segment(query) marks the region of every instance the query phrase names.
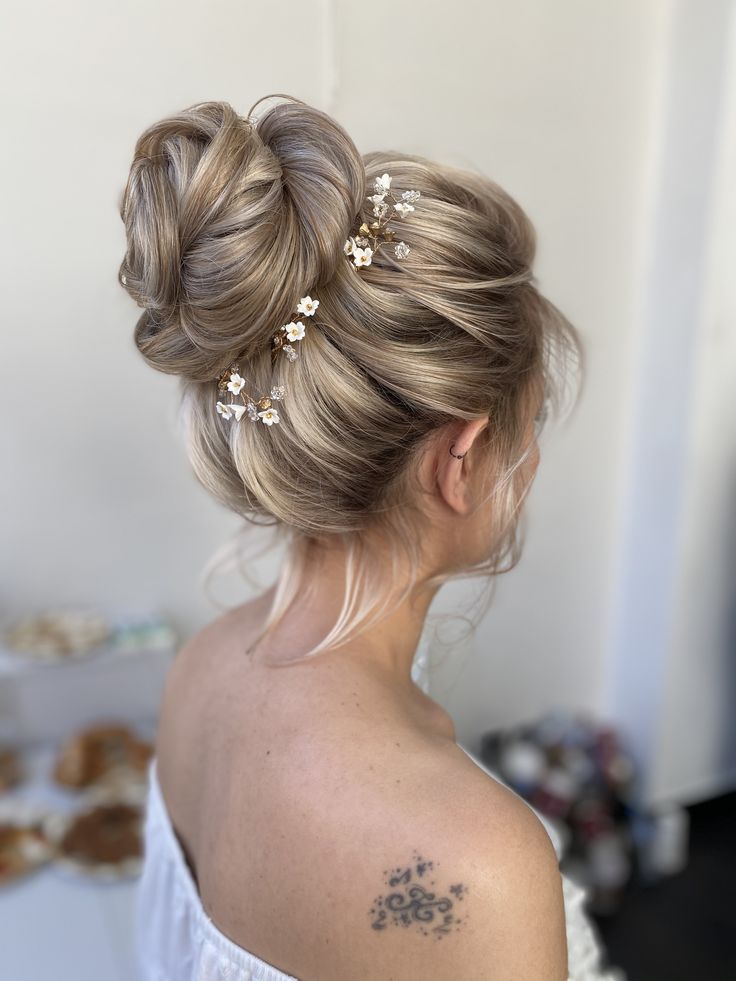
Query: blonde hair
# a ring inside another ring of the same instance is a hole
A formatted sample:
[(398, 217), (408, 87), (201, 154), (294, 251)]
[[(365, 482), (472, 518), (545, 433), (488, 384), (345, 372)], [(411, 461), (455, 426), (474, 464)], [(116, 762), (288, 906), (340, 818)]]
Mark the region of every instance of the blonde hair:
[[(487, 449), (495, 528), (484, 562), (436, 575), (427, 585), (438, 585), (458, 575), (491, 577), (514, 567), (520, 556), (518, 509), (528, 488), (518, 474), (532, 447), (523, 445), (531, 393), (543, 393), (547, 407), (560, 410), (571, 361), (582, 363), (582, 347), (573, 325), (537, 289), (531, 267), (536, 245), (534, 229), (521, 207), (488, 177), (406, 153), (378, 151), (361, 155), (344, 129), (329, 114), (281, 93), (263, 98), (280, 98), (256, 120), (242, 117), (226, 102), (202, 102), (153, 124), (139, 137), (120, 207), (128, 246), (118, 276), (143, 311), (135, 328), (135, 345), (152, 368), (181, 377), (181, 415), (194, 474), (206, 489), (249, 523), (272, 525), (288, 547), (274, 601), (259, 641), (276, 626), (302, 585), (311, 546), (339, 538), (346, 549), (346, 579), (343, 609), (331, 632), (304, 657), (342, 643), (387, 613), (392, 581), (384, 563), (409, 558), (413, 572), (401, 599), (408, 594), (421, 561), (420, 543), (426, 519), (417, 498), (416, 466), (429, 438), (452, 421), (491, 417), (479, 443)], [(384, 248), (357, 274), (343, 252), (347, 236), (372, 215), (373, 180), (387, 171), (395, 188), (421, 191), (420, 202), (399, 231), (412, 252), (401, 262)], [(235, 360), (256, 393), (285, 383), (288, 397), (279, 405), (281, 424), (231, 423), (215, 412), (217, 376)], [(270, 338), (279, 325), (292, 319), (297, 300), (309, 292), (321, 301), (297, 361), (271, 364)], [(392, 550), (378, 564), (367, 543), (375, 532)]]

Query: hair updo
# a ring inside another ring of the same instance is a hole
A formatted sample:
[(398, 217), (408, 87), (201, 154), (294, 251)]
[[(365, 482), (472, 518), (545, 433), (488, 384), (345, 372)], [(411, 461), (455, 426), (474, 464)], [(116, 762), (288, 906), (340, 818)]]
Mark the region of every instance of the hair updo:
[[(239, 116), (227, 102), (202, 102), (153, 124), (139, 137), (120, 205), (128, 245), (118, 278), (143, 311), (135, 327), (135, 345), (152, 368), (181, 377), (181, 411), (195, 477), (221, 502), (251, 523), (276, 525), (290, 546), (267, 629), (273, 627), (298, 591), (309, 545), (340, 536), (348, 555), (345, 605), (338, 625), (310, 654), (342, 641), (382, 605), (390, 579), (365, 547), (365, 531), (376, 531), (418, 568), (424, 518), (414, 491), (415, 466), (427, 439), (452, 420), (491, 417), (478, 442), (488, 450), (498, 534), (488, 544), (488, 559), (462, 575), (491, 575), (512, 569), (520, 555), (516, 515), (526, 490), (514, 477), (530, 448), (523, 445), (532, 393), (544, 393), (546, 404), (559, 408), (570, 357), (580, 364), (583, 352), (575, 329), (537, 289), (531, 267), (536, 245), (534, 229), (521, 207), (488, 177), (393, 150), (361, 155), (345, 130), (329, 115), (291, 96), (280, 95), (256, 121)], [(411, 252), (405, 261), (382, 249), (356, 274), (344, 252), (345, 241), (363, 221), (374, 221), (370, 200), (375, 179), (388, 171), (395, 189), (420, 191), (420, 203), (407, 221), (395, 220)], [(279, 406), (280, 426), (225, 420), (216, 411), (218, 376), (236, 360), (253, 393), (284, 383), (288, 394)], [(272, 360), (270, 338), (307, 293), (320, 300), (297, 361)]]

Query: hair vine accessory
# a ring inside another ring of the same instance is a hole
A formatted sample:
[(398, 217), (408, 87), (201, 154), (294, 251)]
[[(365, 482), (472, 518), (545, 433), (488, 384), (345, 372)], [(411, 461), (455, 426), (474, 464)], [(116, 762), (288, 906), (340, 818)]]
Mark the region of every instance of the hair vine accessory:
[[(383, 244), (394, 242), (395, 232), (387, 227), (391, 221), (398, 214), (402, 219), (415, 210), (413, 205), (421, 196), (419, 191), (404, 191), (399, 199), (390, 191), (391, 177), (387, 172), (380, 177), (376, 178), (374, 184), (375, 193), (367, 198), (374, 203), (373, 213), (377, 220), (371, 223), (363, 222), (358, 230), (358, 235), (347, 238), (344, 248), (345, 254), (353, 259), (355, 269), (370, 265), (374, 254)], [(403, 261), (411, 251), (404, 241), (399, 241), (394, 247), (395, 256)], [(387, 195), (392, 203), (392, 207), (385, 200)]]
[[(246, 412), (253, 423), (259, 419), (268, 426), (281, 422), (278, 413), (271, 402), (283, 399), (287, 390), (283, 385), (271, 387), (269, 396), (254, 397), (244, 390), (245, 381), (240, 374), (240, 365), (234, 362), (218, 379), (218, 391), (227, 391), (241, 398), (241, 403), (235, 402), (231, 398), (229, 402), (217, 401), (216, 406), (217, 412), (227, 419), (235, 418), (238, 423)], [(306, 330), (305, 325), (300, 319), (281, 326), (272, 338), (271, 354), (273, 362), (279, 350), (283, 351), (291, 363), (299, 356), (292, 342), (298, 341), (304, 338)], [(300, 299), (295, 312), (309, 318), (313, 316), (320, 302), (308, 295)]]
[[(394, 242), (395, 232), (387, 227), (397, 213), (402, 219), (415, 210), (414, 204), (420, 197), (420, 191), (404, 191), (399, 199), (390, 191), (391, 177), (387, 172), (376, 178), (374, 184), (375, 193), (367, 198), (373, 202), (373, 215), (377, 220), (370, 223), (363, 222), (355, 236), (351, 236), (345, 241), (344, 254), (353, 260), (355, 270), (370, 265), (373, 256), (383, 244)], [(286, 394), (285, 385), (273, 386), (268, 396), (254, 397), (245, 390), (245, 380), (240, 374), (240, 366), (236, 361), (218, 377), (218, 392), (230, 392), (232, 396), (239, 396), (242, 401), (217, 401), (216, 410), (224, 419), (240, 421), (245, 413), (253, 423), (259, 419), (267, 426), (280, 423), (280, 418), (272, 403), (283, 399)], [(296, 320), (280, 327), (272, 337), (272, 364), (281, 350), (292, 363), (299, 356), (292, 343), (304, 339), (306, 329), (303, 320)], [(301, 298), (295, 312), (305, 317), (313, 316), (320, 302), (309, 295)], [(404, 260), (411, 250), (402, 240), (394, 245), (395, 257)]]

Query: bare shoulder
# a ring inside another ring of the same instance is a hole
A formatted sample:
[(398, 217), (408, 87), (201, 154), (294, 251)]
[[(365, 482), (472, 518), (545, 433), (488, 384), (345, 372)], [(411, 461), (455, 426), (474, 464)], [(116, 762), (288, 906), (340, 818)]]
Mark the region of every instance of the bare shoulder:
[[(402, 719), (369, 688), (325, 682), (326, 675), (302, 671), (293, 684), (269, 682), (268, 692), (250, 686), (251, 674), (234, 675), (235, 657), (213, 677), (211, 659), (233, 643), (235, 613), (215, 621), (178, 653), (168, 682), (161, 748), (168, 763), (170, 797), (197, 856), (205, 905), (213, 919), (235, 942), (304, 981), (558, 981), (567, 981), (567, 952), (562, 882), (552, 841), (534, 812), (522, 799), (486, 774), (451, 739), (433, 738)], [(210, 705), (235, 696), (244, 705), (265, 695), (270, 708), (266, 715), (246, 711), (222, 713), (226, 719), (240, 719), (238, 733), (225, 732), (228, 753), (212, 754), (206, 767), (198, 767), (205, 732), (215, 747), (222, 731), (205, 723)], [(213, 792), (213, 779), (228, 787), (228, 794)], [(231, 773), (248, 774), (248, 780), (233, 781)], [(206, 815), (200, 814), (202, 801), (209, 802)]]
[(201, 744), (202, 732), (212, 726), (211, 715), (230, 688), (228, 674), (229, 668), (235, 660), (245, 664), (245, 659), (237, 656), (243, 645), (238, 636), (238, 629), (241, 607), (227, 611), (208, 623), (179, 646), (168, 668), (160, 705), (155, 751), (159, 761), (159, 774), (176, 796), (176, 784), (191, 782), (193, 762), (197, 755), (192, 746)]
[(320, 937), (334, 925), (329, 945), (315, 953), (314, 961), (305, 965), (303, 957), (293, 956), (293, 970), (307, 981), (427, 981), (490, 981), (567, 981), (567, 947), (562, 883), (553, 843), (536, 815), (520, 798), (481, 771), (459, 747), (429, 748), (417, 755), (418, 747), (407, 744), (404, 761), (385, 771), (385, 784), (376, 783), (362, 793), (364, 806), (351, 810), (339, 807), (339, 794), (326, 795), (335, 808), (333, 820), (325, 810), (319, 816), (326, 851), (317, 850), (323, 868), (339, 873), (322, 881), (327, 891), (316, 918)]
[[(557, 854), (548, 833), (531, 807), (519, 796), (489, 776), (466, 757), (471, 770), (466, 775), (469, 796), (473, 802), (462, 835), (455, 838), (455, 845), (471, 868), (477, 901), (477, 923), (469, 946), (475, 973), (462, 974), (468, 978), (513, 978), (519, 981), (566, 981), (568, 976), (565, 914), (562, 883)], [(490, 963), (496, 970), (487, 971)]]
[(227, 610), (191, 636), (178, 648), (167, 673), (163, 708), (169, 707), (171, 702), (186, 698), (189, 691), (195, 697), (203, 681), (212, 680), (214, 672), (225, 664), (228, 654), (237, 650), (242, 651), (245, 642), (240, 640), (240, 636), (247, 630), (246, 611), (247, 604)]

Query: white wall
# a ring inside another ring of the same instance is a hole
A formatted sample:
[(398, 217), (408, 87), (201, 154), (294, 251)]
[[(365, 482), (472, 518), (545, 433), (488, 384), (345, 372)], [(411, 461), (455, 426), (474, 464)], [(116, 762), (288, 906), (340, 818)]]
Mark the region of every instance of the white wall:
[[(725, 615), (725, 597), (715, 567), (709, 583), (721, 593), (710, 600), (700, 591), (683, 593), (700, 545), (709, 552), (715, 543), (709, 519), (697, 502), (711, 480), (726, 477), (723, 455), (708, 475), (698, 467), (697, 455), (728, 452), (728, 428), (717, 434), (702, 425), (703, 412), (708, 412), (696, 390), (698, 356), (704, 344), (703, 308), (715, 253), (710, 247), (712, 217), (720, 203), (714, 193), (720, 147), (733, 124), (724, 101), (731, 2), (713, 2), (704, 18), (703, 7), (686, 1), (670, 4), (658, 100), (651, 128), (656, 140), (650, 173), (650, 205), (645, 216), (647, 240), (638, 288), (637, 339), (632, 361), (634, 385), (626, 411), (627, 451), (621, 471), (625, 481), (618, 517), (619, 541), (607, 662), (600, 703), (627, 731), (644, 777), (644, 793), (653, 799), (676, 795), (686, 799), (725, 789), (733, 779), (736, 758), (719, 769), (705, 751), (705, 744), (722, 739), (725, 714), (709, 714), (707, 722), (671, 717), (687, 688), (706, 702), (718, 701), (729, 679), (725, 670), (703, 672), (708, 662), (715, 669), (728, 653), (708, 625), (711, 614)], [(700, 384), (726, 385), (726, 373), (702, 379)], [(714, 517), (722, 537), (727, 510), (723, 506)], [(700, 418), (701, 439), (694, 441), (693, 420)], [(682, 647), (686, 631), (691, 630), (686, 647)], [(685, 529), (694, 546), (686, 546)], [(731, 388), (736, 379), (731, 365)]]
[(672, 591), (672, 611), (666, 639), (661, 708), (656, 720), (651, 786), (653, 798), (674, 794), (697, 800), (733, 788), (736, 783), (736, 521), (736, 276), (733, 269), (736, 250), (736, 17), (732, 16), (729, 27), (723, 30), (721, 51), (727, 54), (721, 87), (724, 96), (717, 106), (721, 121), (713, 153), (713, 179), (703, 232), (703, 259), (691, 370), (692, 382), (691, 409), (686, 429), (685, 466), (677, 563)]
[[(433, 680), (433, 690), (456, 717), (459, 736), (471, 749), (484, 729), (524, 719), (552, 705), (608, 710), (642, 740), (640, 754), (652, 768), (656, 732), (639, 729), (610, 691), (626, 691), (628, 669), (618, 672), (624, 624), (632, 625), (620, 587), (637, 561), (626, 504), (635, 485), (632, 434), (648, 420), (637, 417), (646, 337), (643, 298), (647, 293), (673, 34), (672, 21), (698, 4), (645, 0), (591, 4), (580, 0), (462, 3), (449, 13), (444, 2), (405, 3), (401, 12), (384, 0), (366, 6), (323, 2), (276, 4), (129, 2), (113, 7), (81, 0), (72, 5), (15, 6), (13, 31), (4, 35), (1, 65), (4, 99), (2, 326), (4, 356), (0, 362), (0, 452), (3, 460), (0, 613), (6, 619), (49, 603), (92, 601), (114, 610), (155, 604), (171, 614), (187, 633), (216, 615), (199, 590), (197, 578), (210, 553), (239, 523), (210, 500), (191, 475), (174, 431), (175, 380), (148, 370), (131, 343), (137, 310), (115, 283), (125, 241), (117, 207), (137, 136), (153, 120), (196, 101), (225, 98), (244, 113), (258, 97), (273, 91), (292, 93), (335, 114), (362, 149), (397, 148), (484, 170), (518, 198), (538, 228), (540, 284), (582, 330), (589, 353), (585, 396), (569, 425), (542, 443), (543, 464), (529, 500), (529, 539), (520, 567), (499, 582), (496, 604), (471, 645), (460, 645)], [(660, 789), (685, 785), (674, 757), (662, 773)], [(224, 602), (240, 599), (233, 575), (215, 585)], [(469, 595), (461, 583), (440, 594), (439, 609)], [(682, 691), (690, 669), (685, 655), (676, 688)], [(708, 7), (723, 20), (726, 3)], [(259, 566), (266, 579), (274, 561)]]

